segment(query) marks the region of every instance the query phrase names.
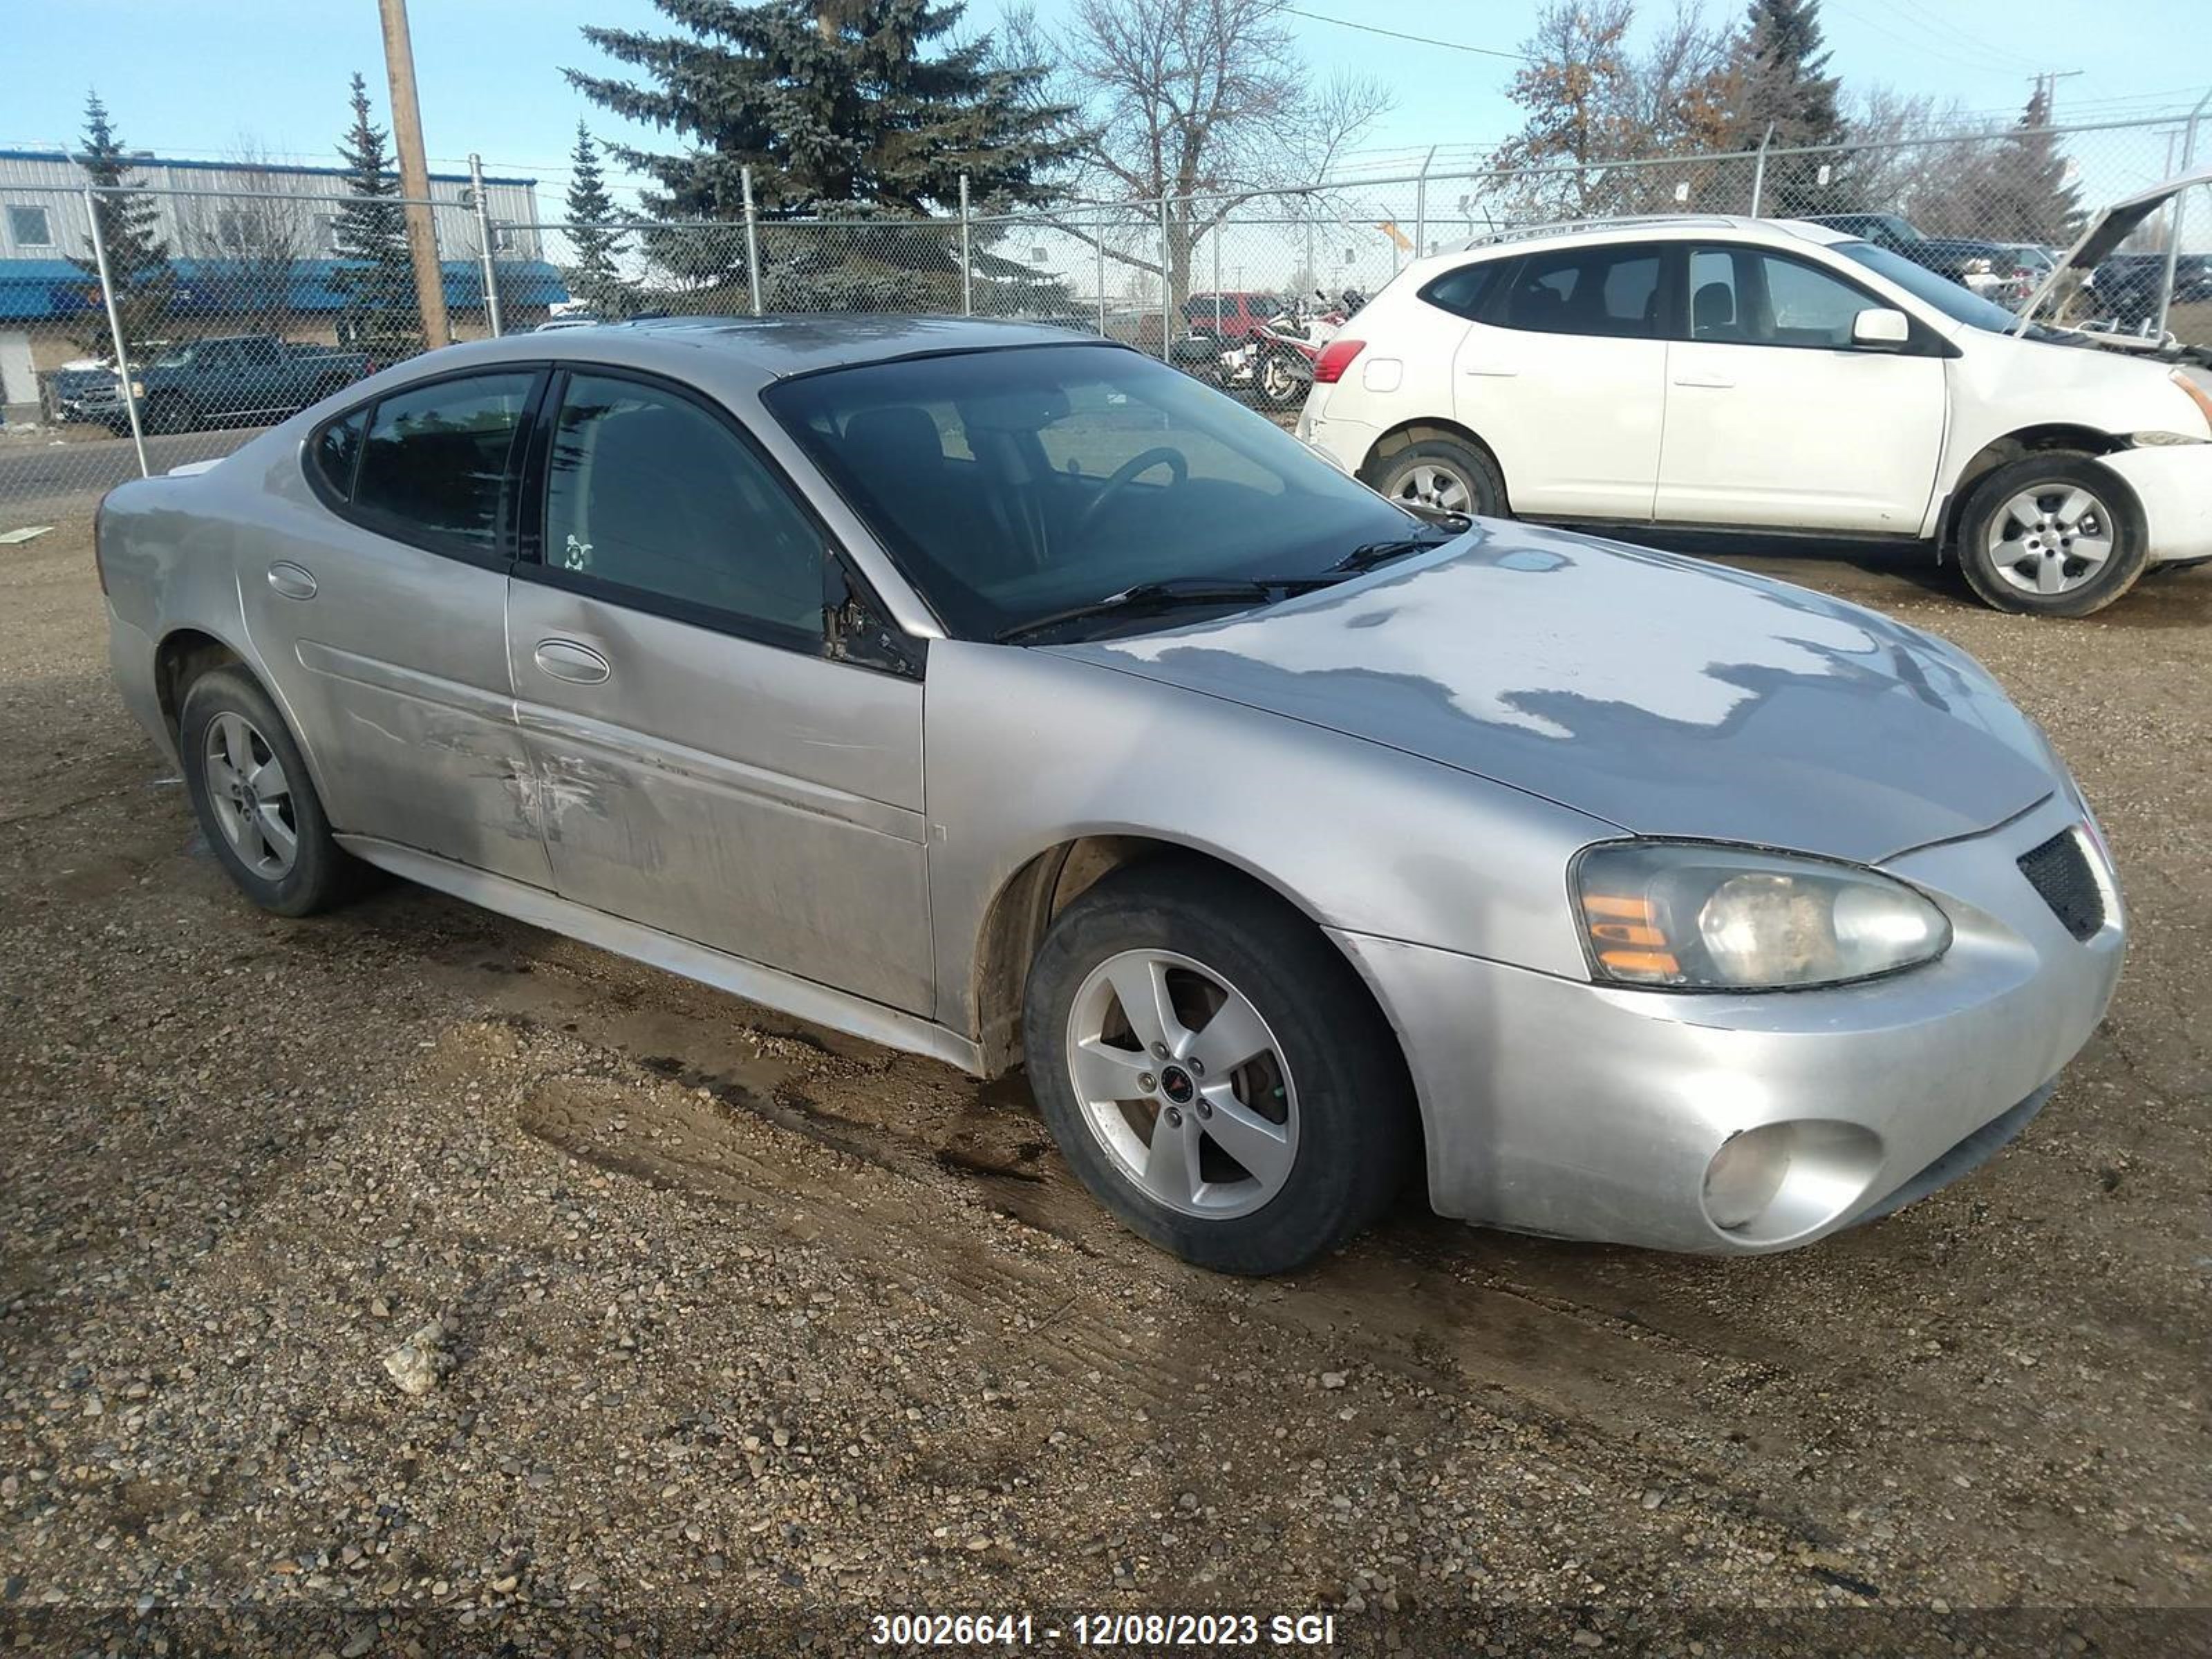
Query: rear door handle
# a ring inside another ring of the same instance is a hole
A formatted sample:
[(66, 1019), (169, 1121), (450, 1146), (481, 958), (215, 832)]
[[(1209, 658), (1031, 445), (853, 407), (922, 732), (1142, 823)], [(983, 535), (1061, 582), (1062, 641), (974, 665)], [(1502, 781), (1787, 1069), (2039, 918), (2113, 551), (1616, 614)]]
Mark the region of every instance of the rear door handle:
[(1732, 380), (1714, 376), (1676, 376), (1672, 383), (1679, 386), (1720, 389), (1732, 389), (1735, 384)]
[(306, 600), (313, 598), (318, 591), (318, 584), (313, 574), (305, 568), (289, 561), (279, 561), (271, 564), (267, 569), (267, 580), (271, 589), (282, 596), (296, 600)]
[(1463, 368), (1462, 373), (1468, 376), (1490, 378), (1517, 378), (1518, 371), (1511, 368), (1484, 366), (1470, 366)]
[(606, 682), (611, 677), (611, 665), (602, 654), (588, 647), (573, 640), (553, 638), (541, 641), (535, 648), (534, 659), (538, 667), (550, 677), (574, 684), (592, 684)]

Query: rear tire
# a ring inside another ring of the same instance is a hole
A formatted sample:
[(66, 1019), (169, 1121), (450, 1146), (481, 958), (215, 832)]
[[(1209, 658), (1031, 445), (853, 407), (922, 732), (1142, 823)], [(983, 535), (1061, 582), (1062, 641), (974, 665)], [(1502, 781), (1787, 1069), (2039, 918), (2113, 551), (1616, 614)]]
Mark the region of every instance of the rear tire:
[(1502, 472), (1486, 452), (1462, 439), (1435, 434), (1370, 461), (1360, 476), (1377, 492), (1408, 506), (1419, 506), (1429, 510), (1496, 518), (1510, 516), (1510, 511)]
[(2123, 596), (2141, 576), (2148, 561), (2148, 535), (2139, 505), (2122, 478), (2089, 457), (2075, 453), (2051, 452), (2030, 455), (1991, 471), (1976, 485), (1959, 520), (1956, 546), (1960, 567), (1975, 593), (1991, 607), (2009, 612), (2066, 617), (2087, 617)]
[(300, 917), (327, 909), (351, 896), (364, 884), (366, 868), (337, 845), (302, 757), (279, 713), (258, 684), (243, 669), (223, 666), (194, 679), (184, 698), (179, 732), (179, 750), (187, 793), (208, 842), (234, 884), (258, 907), (282, 915)]
[(1025, 995), (1024, 1038), (1031, 1087), (1061, 1151), (1090, 1191), (1134, 1233), (1191, 1263), (1232, 1274), (1276, 1274), (1304, 1267), (1372, 1224), (1402, 1188), (1419, 1141), (1412, 1088), (1397, 1042), (1355, 970), (1308, 920), (1266, 889), (1199, 861), (1166, 857), (1118, 870), (1081, 895), (1058, 917), (1030, 969)]

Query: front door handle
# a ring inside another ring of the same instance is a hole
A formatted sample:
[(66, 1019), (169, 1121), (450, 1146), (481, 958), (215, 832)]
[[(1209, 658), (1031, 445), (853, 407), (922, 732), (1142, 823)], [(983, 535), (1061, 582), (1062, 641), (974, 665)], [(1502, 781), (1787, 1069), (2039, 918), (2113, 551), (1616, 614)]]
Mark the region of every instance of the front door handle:
[(611, 664), (597, 651), (575, 641), (559, 638), (542, 640), (535, 648), (534, 659), (539, 669), (552, 678), (575, 684), (593, 684), (605, 682), (611, 676)]
[(276, 561), (267, 568), (267, 580), (271, 589), (282, 596), (296, 600), (306, 600), (313, 598), (318, 591), (318, 584), (313, 574), (305, 568), (289, 561)]

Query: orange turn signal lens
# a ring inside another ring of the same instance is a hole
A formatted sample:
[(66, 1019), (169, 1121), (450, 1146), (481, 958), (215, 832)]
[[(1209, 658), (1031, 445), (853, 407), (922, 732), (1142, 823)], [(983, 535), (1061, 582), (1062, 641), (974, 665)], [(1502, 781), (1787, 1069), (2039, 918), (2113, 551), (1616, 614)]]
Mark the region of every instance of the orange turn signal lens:
[(1620, 895), (1586, 894), (1582, 898), (1587, 928), (1600, 963), (1619, 978), (1662, 981), (1680, 975), (1680, 968), (1649, 899)]

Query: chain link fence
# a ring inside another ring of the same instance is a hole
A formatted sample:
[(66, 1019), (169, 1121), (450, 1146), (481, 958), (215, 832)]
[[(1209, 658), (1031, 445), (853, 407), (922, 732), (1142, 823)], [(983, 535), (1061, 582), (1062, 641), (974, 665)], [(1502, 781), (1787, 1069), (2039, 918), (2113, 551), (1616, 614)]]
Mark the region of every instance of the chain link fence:
[[(124, 478), (226, 454), (266, 425), (429, 344), (590, 321), (660, 315), (841, 312), (934, 313), (1033, 320), (1105, 335), (1160, 356), (1262, 406), (1293, 406), (1306, 390), (1291, 336), (1312, 343), (1415, 258), (1540, 223), (1644, 214), (1837, 215), (1862, 234), (1920, 235), (1913, 257), (2002, 304), (2018, 305), (2075, 234), (2079, 214), (2182, 170), (2209, 149), (2190, 123), (2080, 125), (2022, 135), (2018, 129), (1822, 150), (1783, 149), (1534, 168), (1438, 170), (1217, 198), (1067, 204), (1048, 210), (919, 221), (882, 217), (580, 223), (495, 217), (482, 189), (425, 203), (296, 191), (82, 191), (0, 184), (0, 530), (79, 511)], [(2212, 344), (2212, 191), (2187, 191), (2063, 297), (2063, 319)], [(405, 246), (410, 210), (429, 218), (435, 273), (416, 271)]]

